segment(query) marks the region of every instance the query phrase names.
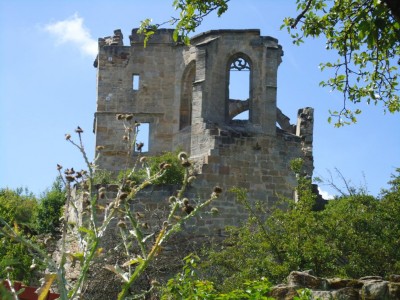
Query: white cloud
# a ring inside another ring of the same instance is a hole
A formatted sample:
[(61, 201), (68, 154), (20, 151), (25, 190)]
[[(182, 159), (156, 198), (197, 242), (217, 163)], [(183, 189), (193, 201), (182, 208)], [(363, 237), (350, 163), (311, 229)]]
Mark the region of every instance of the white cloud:
[(321, 196), (326, 200), (330, 200), (334, 199), (334, 195), (329, 194), (329, 192), (323, 190), (319, 187), (318, 186), (318, 190)]
[(98, 46), (97, 41), (91, 37), (89, 30), (85, 28), (83, 24), (84, 20), (75, 13), (74, 15), (64, 20), (52, 23), (46, 25), (44, 29), (48, 32), (55, 36), (57, 40), (57, 44), (70, 44), (76, 47), (84, 54), (92, 56), (97, 56)]

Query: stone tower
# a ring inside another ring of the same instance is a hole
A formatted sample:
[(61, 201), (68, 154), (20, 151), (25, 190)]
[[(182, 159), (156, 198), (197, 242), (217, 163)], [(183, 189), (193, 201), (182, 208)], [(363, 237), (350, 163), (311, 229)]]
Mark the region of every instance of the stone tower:
[[(98, 163), (101, 168), (116, 171), (122, 168), (125, 157), (124, 145), (121, 138), (124, 130), (116, 119), (116, 114), (132, 113), (137, 121), (148, 125), (148, 155), (179, 149), (187, 151), (197, 167), (198, 175), (192, 193), (198, 196), (209, 194), (212, 187), (218, 184), (226, 190), (234, 186), (246, 188), (250, 198), (274, 203), (279, 195), (291, 197), (296, 183), (295, 177), (289, 166), (290, 160), (300, 157), (305, 160), (305, 172), (311, 176), (313, 169), (312, 144), (313, 126), (313, 108), (299, 109), (297, 124), (291, 125), (288, 118), (277, 108), (277, 71), (283, 55), (282, 48), (274, 37), (260, 36), (260, 30), (212, 30), (192, 37), (190, 47), (173, 41), (171, 29), (158, 29), (144, 48), (143, 39), (134, 28), (130, 37), (130, 46), (124, 46), (121, 30), (114, 30), (114, 36), (99, 39), (99, 53), (94, 65), (97, 69), (97, 108), (94, 127), (97, 145), (106, 146)], [(217, 227), (234, 224), (244, 215), (230, 194), (226, 193), (216, 204), (223, 213), (213, 221)], [(241, 99), (232, 99), (233, 84), (242, 84), (231, 82), (233, 72), (246, 72), (248, 97)], [(246, 111), (245, 117), (239, 120), (234, 117)]]

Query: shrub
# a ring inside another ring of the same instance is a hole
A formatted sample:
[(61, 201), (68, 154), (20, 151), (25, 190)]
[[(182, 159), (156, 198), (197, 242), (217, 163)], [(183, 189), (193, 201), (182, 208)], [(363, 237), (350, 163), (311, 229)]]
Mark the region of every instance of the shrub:
[(181, 184), (184, 178), (185, 169), (182, 165), (180, 159), (179, 161), (178, 155), (179, 151), (174, 152), (165, 152), (159, 156), (154, 156), (149, 158), (149, 166), (152, 173), (156, 173), (161, 169), (159, 168), (168, 164), (168, 168), (165, 169), (165, 173), (154, 182), (155, 185), (168, 184)]
[(62, 209), (65, 203), (65, 192), (62, 187), (62, 182), (60, 178), (57, 178), (52, 187), (51, 190), (45, 192), (41, 198), (39, 202), (37, 217), (37, 229), (40, 234), (50, 233), (53, 234), (59, 232), (61, 223), (60, 219), (62, 215), (63, 211)]
[(370, 275), (386, 276), (400, 272), (400, 210), (399, 175), (391, 181), (391, 188), (383, 193), (380, 199), (365, 194), (362, 190), (358, 193), (331, 200), (323, 211), (312, 211), (315, 196), (311, 192), (311, 181), (300, 175), (297, 191), (299, 201), (284, 199), (287, 208), (276, 207), (265, 220), (265, 216), (271, 208), (266, 208), (260, 203), (253, 204), (246, 197), (246, 191), (239, 189), (234, 189), (238, 200), (249, 213), (248, 221), (238, 227), (227, 228), (228, 237), (221, 246), (216, 246), (209, 252), (202, 265), (202, 270), (207, 274), (207, 279), (215, 283), (216, 288), (222, 291), (229, 291), (241, 285), (247, 280), (255, 280), (263, 276), (275, 283), (281, 282), (291, 271), (312, 269), (316, 276), (325, 277), (341, 276), (355, 278)]
[(237, 300), (252, 299), (263, 300), (274, 299), (267, 296), (267, 295), (270, 290), (271, 284), (266, 278), (250, 281), (246, 281), (242, 284), (242, 288), (237, 288), (237, 287), (226, 293), (222, 293), (217, 291), (214, 286), (214, 283), (208, 280), (200, 279), (200, 275), (198, 273), (198, 263), (200, 262), (200, 258), (193, 254), (191, 254), (184, 258), (185, 264), (181, 273), (177, 274), (174, 278), (170, 279), (163, 289), (162, 300), (182, 299), (227, 300)]
[(165, 184), (178, 185), (182, 183), (184, 179), (185, 169), (182, 165), (181, 161), (178, 157), (179, 150), (174, 152), (165, 152), (160, 155), (147, 157), (142, 157), (142, 161), (139, 168), (136, 165), (134, 169), (126, 170), (121, 170), (118, 175), (117, 180), (120, 183), (125, 180), (136, 185), (142, 182), (149, 177), (149, 174), (155, 174), (161, 171), (162, 175), (155, 179), (152, 184), (155, 185), (163, 185)]
[(26, 237), (28, 239), (32, 239), (35, 232), (34, 227), (34, 222), (36, 218), (37, 207), (38, 207), (36, 199), (31, 195), (22, 195), (20, 190), (15, 191), (8, 189), (1, 189), (0, 192), (0, 278), (5, 278), (9, 275), (10, 279), (28, 282), (32, 277), (32, 272), (27, 271), (31, 266), (33, 257), (27, 246), (13, 239), (9, 239), (1, 233), (5, 226), (4, 220), (5, 221), (13, 226), (15, 232)]
[(115, 183), (115, 180), (111, 171), (98, 169), (99, 170), (95, 170), (93, 177), (93, 184), (98, 184), (103, 185)]

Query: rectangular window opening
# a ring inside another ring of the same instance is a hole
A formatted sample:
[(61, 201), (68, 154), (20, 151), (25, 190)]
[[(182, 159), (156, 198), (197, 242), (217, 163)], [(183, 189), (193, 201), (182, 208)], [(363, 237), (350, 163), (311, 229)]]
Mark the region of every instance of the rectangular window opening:
[(236, 101), (236, 115), (232, 116), (234, 120), (239, 120), (248, 121), (250, 120), (249, 116), (250, 88), (250, 70), (245, 69), (239, 70), (231, 69), (229, 76), (229, 100)]
[(139, 90), (139, 74), (133, 74), (132, 77), (132, 82), (133, 90), (135, 90), (135, 91)]
[(139, 153), (140, 152), (144, 153), (149, 151), (150, 133), (150, 128), (149, 123), (141, 123), (140, 126), (136, 127), (136, 138), (135, 153)]

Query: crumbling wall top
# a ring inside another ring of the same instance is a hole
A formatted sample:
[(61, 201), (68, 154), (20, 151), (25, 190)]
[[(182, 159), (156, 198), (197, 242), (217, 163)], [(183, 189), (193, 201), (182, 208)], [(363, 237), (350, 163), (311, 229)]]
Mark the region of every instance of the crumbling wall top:
[(196, 41), (206, 37), (224, 34), (244, 34), (242, 33), (253, 34), (259, 36), (260, 34), (260, 30), (258, 29), (220, 29), (218, 30), (210, 30), (196, 35), (191, 38), (191, 41)]
[[(147, 44), (171, 44), (176, 43), (173, 39), (173, 35), (174, 29), (170, 29), (160, 28), (161, 29), (157, 29), (147, 42)], [(138, 34), (138, 28), (133, 28), (131, 34), (129, 37), (131, 45), (134, 44), (143, 44), (145, 38), (143, 34)]]
[(116, 29), (115, 31), (114, 29), (114, 34), (115, 35), (102, 38), (99, 38), (98, 41), (99, 47), (107, 45), (108, 46), (114, 45), (117, 46), (123, 46), (123, 35), (121, 30), (120, 29)]

